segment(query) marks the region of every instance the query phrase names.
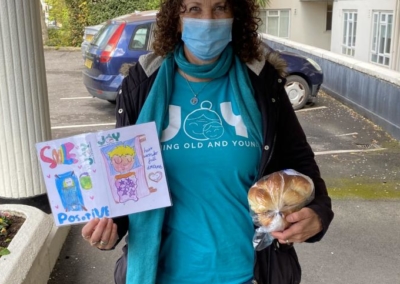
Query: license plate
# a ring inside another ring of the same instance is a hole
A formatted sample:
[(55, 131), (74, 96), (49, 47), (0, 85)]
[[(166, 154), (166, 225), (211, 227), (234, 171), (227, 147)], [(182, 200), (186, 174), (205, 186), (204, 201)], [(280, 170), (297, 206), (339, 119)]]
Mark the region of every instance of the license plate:
[(84, 65), (89, 69), (93, 68), (92, 67), (93, 61), (89, 59), (86, 59)]

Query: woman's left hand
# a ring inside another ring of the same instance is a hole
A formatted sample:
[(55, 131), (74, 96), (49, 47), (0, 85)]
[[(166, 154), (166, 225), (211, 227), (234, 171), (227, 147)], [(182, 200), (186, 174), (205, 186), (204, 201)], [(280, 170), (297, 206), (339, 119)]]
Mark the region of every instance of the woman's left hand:
[(292, 213), (286, 217), (286, 220), (293, 224), (288, 228), (281, 232), (272, 232), (271, 235), (278, 240), (281, 244), (296, 243), (301, 243), (320, 232), (322, 229), (322, 225), (318, 215), (310, 208), (304, 207), (300, 211)]

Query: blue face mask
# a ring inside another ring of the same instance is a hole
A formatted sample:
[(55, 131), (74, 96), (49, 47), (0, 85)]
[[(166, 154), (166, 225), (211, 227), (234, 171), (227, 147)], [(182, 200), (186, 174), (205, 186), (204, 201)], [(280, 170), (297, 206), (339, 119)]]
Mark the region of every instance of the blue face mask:
[(182, 40), (184, 41), (185, 45), (194, 56), (202, 60), (207, 61), (215, 58), (220, 55), (225, 48), (232, 39), (232, 30), (233, 18), (223, 19), (203, 19), (183, 18), (183, 25)]

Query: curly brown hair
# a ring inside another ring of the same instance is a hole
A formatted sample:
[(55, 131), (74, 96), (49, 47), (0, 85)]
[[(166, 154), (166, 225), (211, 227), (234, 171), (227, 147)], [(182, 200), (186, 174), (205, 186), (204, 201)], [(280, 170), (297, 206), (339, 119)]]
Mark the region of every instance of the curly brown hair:
[[(259, 60), (261, 58), (260, 41), (257, 31), (259, 22), (262, 21), (258, 17), (258, 6), (254, 0), (227, 0), (227, 3), (233, 12), (234, 20), (232, 30), (232, 44), (235, 54), (239, 57), (242, 62), (250, 62), (255, 59)], [(174, 50), (177, 44), (181, 42), (181, 33), (179, 32), (180, 18), (181, 13), (185, 10), (182, 0), (162, 0), (160, 10), (156, 17), (157, 25), (154, 36), (153, 49), (156, 54), (161, 56), (165, 56)]]

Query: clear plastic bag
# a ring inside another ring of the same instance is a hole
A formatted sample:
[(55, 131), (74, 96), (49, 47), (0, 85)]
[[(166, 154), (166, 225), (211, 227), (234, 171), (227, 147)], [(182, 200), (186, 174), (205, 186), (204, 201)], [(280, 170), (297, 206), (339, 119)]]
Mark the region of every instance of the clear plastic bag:
[(294, 170), (286, 170), (275, 172), (262, 178), (251, 187), (248, 194), (248, 199), (250, 207), (250, 211), (254, 224), (259, 227), (255, 231), (253, 239), (253, 245), (256, 250), (261, 250), (268, 246), (272, 243), (273, 239), (269, 232), (278, 231), (282, 231), (291, 225), (285, 220), (286, 216), (294, 212), (298, 211), (310, 202), (314, 197), (314, 184), (310, 178)]

